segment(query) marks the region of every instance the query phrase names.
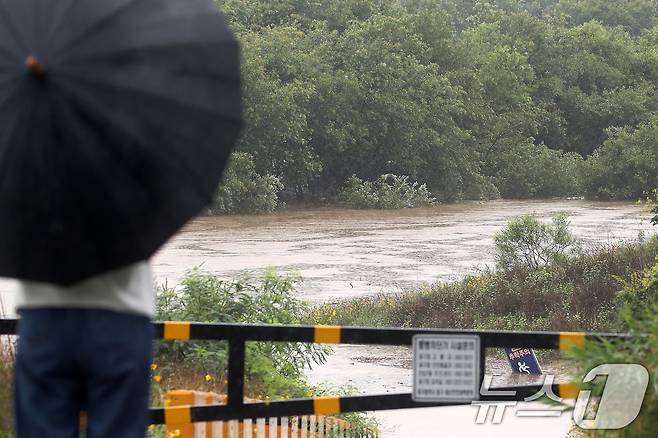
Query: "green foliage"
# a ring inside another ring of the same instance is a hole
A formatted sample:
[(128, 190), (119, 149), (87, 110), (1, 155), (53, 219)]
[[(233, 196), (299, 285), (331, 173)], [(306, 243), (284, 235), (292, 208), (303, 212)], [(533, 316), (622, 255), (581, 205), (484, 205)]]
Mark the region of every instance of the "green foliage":
[(577, 196), (582, 192), (582, 180), (581, 175), (584, 162), (581, 156), (575, 153), (564, 153), (550, 149), (545, 146), (524, 142), (502, 151), (493, 159), (491, 165), (494, 182), (498, 187), (502, 196), (506, 198), (539, 198)]
[[(400, 1), (370, 0), (219, 0), (242, 44), (245, 119), (247, 124), (237, 148), (252, 155), (256, 173), (275, 176), (284, 185), (280, 195), (298, 200), (332, 199), (351, 175), (373, 182), (382, 174), (408, 175), (411, 181), (422, 181), (439, 201), (504, 197), (572, 196), (582, 194), (582, 173), (586, 170), (577, 154), (587, 158), (617, 133), (611, 127), (630, 131), (658, 115), (658, 22), (654, 0), (629, 0), (613, 2), (605, 0), (404, 0)], [(586, 190), (598, 196), (627, 197), (627, 191), (608, 186), (605, 179), (634, 178), (631, 168), (600, 167)]]
[(596, 22), (590, 22), (571, 28), (553, 27), (547, 29), (547, 35), (552, 41), (543, 39), (541, 49), (532, 58), (538, 77), (534, 98), (546, 108), (550, 116), (545, 119), (548, 123), (541, 126), (538, 138), (550, 147), (577, 152), (585, 156), (596, 150), (608, 137), (607, 129), (614, 126), (633, 126), (649, 118), (656, 113), (656, 85), (651, 76), (641, 72), (647, 71), (649, 59), (643, 54), (639, 42), (620, 28), (608, 28)]
[(593, 198), (604, 199), (640, 199), (650, 190), (658, 186), (658, 117), (642, 124), (637, 129), (625, 128), (609, 130), (611, 137), (587, 162), (585, 177), (585, 187), (587, 195)]
[(651, 217), (651, 222), (654, 226), (658, 225), (658, 189), (652, 189), (649, 193), (646, 200), (644, 201), (645, 205), (649, 205), (651, 209), (651, 214), (653, 214), (652, 219)]
[(621, 26), (635, 34), (639, 34), (645, 29), (650, 28), (658, 22), (658, 4), (653, 0), (628, 0), (620, 1), (598, 0), (560, 0), (554, 11), (558, 14), (564, 14), (568, 19), (569, 23), (576, 25), (595, 20), (612, 27)]
[(320, 306), (313, 309), (312, 316), (318, 323), (347, 325), (445, 328), (530, 330), (607, 331), (619, 328), (617, 315), (619, 286), (630, 280), (634, 274), (651, 266), (658, 250), (658, 239), (652, 238), (646, 242), (601, 248), (555, 260), (548, 266), (538, 269), (523, 267), (501, 271), (485, 271), (457, 282), (445, 284), (441, 283), (426, 287), (416, 292), (359, 298)]
[(641, 273), (637, 273), (631, 276), (629, 280), (625, 281), (623, 287), (616, 298), (618, 308), (622, 317), (622, 323), (628, 323), (628, 321), (635, 320), (642, 317), (647, 309), (658, 303), (658, 262), (655, 265)]
[(381, 175), (375, 182), (365, 181), (355, 176), (348, 178), (337, 197), (339, 203), (344, 206), (352, 208), (387, 209), (414, 208), (431, 206), (436, 202), (427, 189), (425, 184), (420, 185), (416, 182), (410, 184), (408, 176)]
[(658, 367), (658, 355), (656, 351), (658, 340), (658, 263), (643, 273), (634, 275), (632, 280), (627, 282), (618, 297), (619, 313), (621, 321), (621, 329), (631, 334), (631, 338), (621, 341), (587, 342), (585, 346), (570, 353), (571, 357), (577, 361), (578, 371), (576, 378), (581, 378), (590, 370), (602, 364), (626, 363), (641, 364), (649, 371), (650, 380), (640, 414), (628, 427), (615, 432), (599, 430), (592, 431), (590, 436), (597, 437), (631, 438), (649, 436), (658, 426), (658, 388), (655, 371)]
[[(295, 288), (300, 278), (293, 275), (279, 275), (272, 271), (266, 271), (259, 277), (242, 276), (229, 280), (224, 280), (196, 269), (189, 272), (182, 280), (179, 288), (164, 288), (158, 293), (156, 317), (161, 320), (171, 320), (207, 322), (284, 324), (301, 324), (309, 322), (302, 316), (308, 313), (307, 304), (295, 297)], [(265, 342), (247, 342), (245, 378), (246, 384), (252, 394), (282, 397), (306, 396), (309, 389), (304, 382), (302, 373), (304, 366), (323, 363), (327, 350), (315, 345)], [(156, 347), (156, 361), (164, 373), (173, 374), (188, 366), (198, 375), (225, 376), (227, 363), (227, 346), (225, 342), (214, 341), (206, 342), (157, 342)]]
[(566, 214), (556, 214), (550, 224), (542, 222), (532, 215), (524, 215), (513, 219), (499, 232), (494, 236), (496, 251), (495, 257), (498, 268), (504, 270), (510, 270), (518, 268), (525, 268), (533, 270), (544, 268), (559, 259), (563, 259), (570, 254), (574, 253), (578, 247), (577, 241), (568, 229), (569, 223)]
[(232, 155), (231, 160), (225, 172), (223, 181), (218, 190), (210, 211), (215, 214), (260, 213), (272, 212), (279, 205), (278, 192), (284, 187), (278, 179), (271, 175), (261, 175), (256, 172), (252, 156), (246, 153), (237, 152)]
[(257, 172), (276, 176), (287, 189), (303, 191), (312, 179), (318, 175), (322, 168), (322, 164), (309, 142), (311, 134), (306, 107), (314, 96), (314, 86), (299, 76), (306, 76), (308, 68), (316, 62), (307, 55), (310, 43), (302, 32), (292, 26), (280, 26), (242, 35), (242, 76), (244, 84), (244, 115), (247, 126), (237, 146), (239, 150), (253, 154)]

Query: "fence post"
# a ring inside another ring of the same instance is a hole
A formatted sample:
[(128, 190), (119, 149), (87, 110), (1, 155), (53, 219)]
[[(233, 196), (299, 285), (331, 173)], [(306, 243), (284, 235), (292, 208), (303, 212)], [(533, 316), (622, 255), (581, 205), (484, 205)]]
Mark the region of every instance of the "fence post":
[[(195, 404), (196, 394), (194, 391), (186, 390), (167, 391), (165, 404), (172, 407), (177, 406), (190, 406)], [(166, 426), (167, 433), (173, 433), (178, 431), (177, 435), (181, 438), (195, 438), (196, 430), (201, 427), (205, 427), (205, 425), (199, 425), (191, 423), (184, 424), (171, 424)]]
[(245, 341), (242, 337), (228, 340), (229, 345), (228, 368), (228, 385), (227, 395), (228, 397), (227, 404), (233, 411), (238, 412), (244, 403), (244, 373), (245, 351)]

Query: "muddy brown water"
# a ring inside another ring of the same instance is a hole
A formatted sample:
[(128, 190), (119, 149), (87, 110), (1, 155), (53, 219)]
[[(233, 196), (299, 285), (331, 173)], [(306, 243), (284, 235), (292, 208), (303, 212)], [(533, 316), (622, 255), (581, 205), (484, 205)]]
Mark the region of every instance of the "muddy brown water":
[[(559, 212), (568, 213), (572, 231), (587, 245), (602, 245), (636, 240), (639, 235), (652, 233), (647, 210), (634, 203), (607, 203), (578, 200), (549, 200), (545, 201), (508, 201), (474, 202), (438, 206), (433, 208), (395, 211), (363, 211), (328, 209), (286, 211), (270, 215), (197, 218), (171, 240), (152, 260), (157, 283), (176, 284), (188, 269), (196, 266), (220, 276), (230, 276), (246, 270), (257, 272), (268, 266), (281, 271), (295, 270), (304, 277), (298, 294), (314, 303), (381, 293), (393, 293), (412, 290), (426, 283), (455, 280), (493, 263), (493, 236), (514, 216), (531, 213), (546, 219)], [(353, 386), (357, 393), (374, 393), (410, 391), (410, 354), (405, 348), (340, 346), (326, 365), (307, 372), (311, 383), (347, 384)], [(405, 412), (378, 415), (385, 436), (407, 436), (415, 430), (406, 419), (415, 413)], [(6, 314), (13, 314), (13, 282), (4, 279), (0, 284), (0, 296)], [(504, 382), (515, 382), (504, 361), (492, 360), (486, 366)], [(460, 410), (454, 415), (469, 415)], [(493, 436), (488, 428), (485, 436)], [(560, 369), (560, 364), (548, 366)], [(460, 436), (480, 436), (467, 433)]]
[(248, 270), (257, 271), (266, 266), (282, 270), (295, 270), (300, 272), (304, 280), (299, 292), (307, 299), (318, 302), (378, 293), (388, 293), (417, 288), (422, 283), (454, 280), (493, 262), (493, 236), (511, 217), (532, 212), (545, 219), (562, 210), (569, 215), (573, 232), (587, 244), (603, 244), (637, 239), (639, 233), (652, 232), (646, 211), (633, 203), (605, 203), (560, 200), (556, 201), (502, 201), (445, 205), (429, 209), (393, 211), (362, 211), (327, 209), (282, 212), (274, 215), (203, 218), (196, 220), (159, 252), (153, 260), (157, 280), (175, 283), (185, 269), (199, 265), (205, 270), (225, 276)]
[[(230, 276), (246, 270), (257, 272), (264, 267), (298, 271), (304, 280), (298, 292), (313, 303), (379, 293), (390, 293), (414, 289), (424, 283), (455, 280), (493, 262), (493, 236), (510, 218), (531, 212), (544, 219), (560, 211), (569, 215), (573, 232), (587, 244), (604, 244), (637, 239), (639, 233), (649, 233), (653, 231), (648, 221), (649, 213), (637, 204), (591, 202), (579, 200), (554, 200), (549, 201), (508, 201), (472, 202), (439, 206), (427, 209), (389, 211), (322, 209), (289, 211), (259, 216), (205, 217), (194, 220), (155, 255), (153, 264), (156, 281), (160, 283), (176, 284), (186, 270), (196, 266), (221, 276)], [(4, 280), (0, 286), (6, 312), (13, 310), (12, 283)]]

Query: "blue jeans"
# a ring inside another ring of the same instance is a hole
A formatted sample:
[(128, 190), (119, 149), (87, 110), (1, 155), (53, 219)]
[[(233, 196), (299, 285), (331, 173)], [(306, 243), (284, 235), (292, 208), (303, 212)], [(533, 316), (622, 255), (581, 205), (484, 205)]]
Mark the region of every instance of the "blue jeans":
[(18, 438), (78, 438), (80, 411), (87, 411), (87, 438), (144, 438), (147, 426), (153, 331), (149, 318), (101, 310), (73, 309), (30, 309), (21, 311), (18, 327), (19, 338), (14, 383), (16, 432)]

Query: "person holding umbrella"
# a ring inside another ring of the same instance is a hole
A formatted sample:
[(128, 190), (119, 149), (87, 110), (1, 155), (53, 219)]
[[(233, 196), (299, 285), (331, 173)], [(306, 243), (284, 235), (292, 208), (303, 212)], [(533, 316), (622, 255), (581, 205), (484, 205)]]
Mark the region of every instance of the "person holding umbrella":
[(0, 3), (0, 276), (19, 279), (19, 338), (14, 382), (17, 437), (77, 437), (80, 411), (88, 411), (87, 437), (142, 437), (146, 430), (154, 296), (148, 259), (191, 218), (198, 214), (212, 199), (242, 124), (240, 103), (239, 50), (237, 42), (211, 0), (104, 0), (95, 2), (72, 0), (7, 0)]

